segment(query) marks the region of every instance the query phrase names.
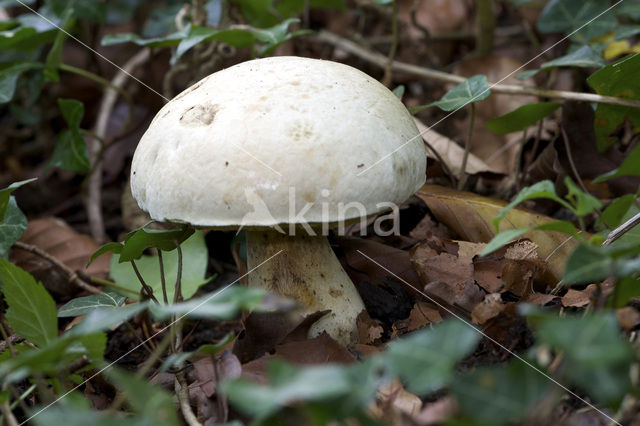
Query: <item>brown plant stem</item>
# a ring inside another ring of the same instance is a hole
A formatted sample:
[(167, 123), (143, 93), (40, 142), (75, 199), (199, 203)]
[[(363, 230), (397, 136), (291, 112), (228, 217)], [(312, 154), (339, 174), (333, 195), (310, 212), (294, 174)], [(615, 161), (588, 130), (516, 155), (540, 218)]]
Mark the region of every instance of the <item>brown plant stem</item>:
[(479, 56), (487, 56), (492, 53), (494, 40), (495, 26), (495, 17), (493, 9), (493, 0), (476, 0), (476, 21), (477, 25), (476, 48), (476, 54)]
[(123, 89), (124, 85), (135, 69), (148, 60), (150, 53), (150, 49), (143, 49), (129, 59), (106, 86), (100, 105), (94, 131), (96, 138), (90, 138), (88, 145), (89, 158), (92, 170), (88, 178), (85, 201), (91, 235), (100, 244), (106, 241), (106, 235), (102, 211), (102, 172), (103, 168), (102, 155), (106, 147), (106, 138), (109, 120), (119, 94), (126, 93), (130, 110), (129, 122), (133, 116), (133, 104), (130, 100), (130, 96)]
[(470, 152), (472, 135), (475, 122), (475, 103), (471, 103), (471, 114), (469, 128), (467, 138), (465, 143), (465, 147), (459, 176), (458, 181), (458, 190), (462, 190), (466, 183), (467, 177), (466, 170), (466, 166), (468, 158)]
[[(545, 89), (536, 87), (489, 83), (492, 92), (496, 93), (521, 96), (530, 95), (556, 99), (573, 100), (630, 107), (640, 108), (640, 100), (597, 95), (598, 94)], [(343, 50), (384, 69), (389, 58), (381, 54), (364, 48), (352, 41), (327, 31), (321, 31), (313, 36), (316, 40), (337, 46)], [(457, 84), (464, 82), (467, 78), (448, 73), (398, 61), (393, 61), (392, 66), (393, 70), (407, 73), (422, 78)]]

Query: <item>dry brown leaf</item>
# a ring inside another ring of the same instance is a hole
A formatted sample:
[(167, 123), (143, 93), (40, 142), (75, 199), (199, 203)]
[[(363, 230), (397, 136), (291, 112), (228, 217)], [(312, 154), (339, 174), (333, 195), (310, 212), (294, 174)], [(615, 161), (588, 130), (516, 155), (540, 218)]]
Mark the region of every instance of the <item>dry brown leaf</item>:
[(429, 234), (435, 235), (437, 237), (442, 238), (446, 238), (450, 239), (454, 237), (451, 233), (443, 224), (434, 222), (432, 218), (428, 215), (425, 215), (415, 227), (409, 234), (410, 237), (417, 240), (423, 240), (428, 238)]
[[(488, 242), (495, 234), (492, 221), (507, 203), (467, 192), (459, 191), (435, 185), (425, 185), (416, 194), (424, 201), (438, 220), (446, 225), (467, 241), (476, 242)], [(555, 285), (562, 277), (566, 260), (577, 244), (574, 240), (561, 233), (544, 231), (531, 231), (522, 237), (530, 240), (538, 246), (537, 252), (538, 257), (547, 261), (547, 266), (541, 273), (541, 278), (550, 285)], [(554, 219), (518, 207), (510, 211), (500, 224), (500, 231), (518, 228), (524, 228), (550, 222)]]
[(556, 296), (551, 294), (537, 293), (531, 293), (520, 301), (523, 302), (529, 303), (541, 306), (544, 306), (553, 301), (553, 300), (559, 298)]
[[(110, 254), (106, 254), (99, 257), (87, 268), (86, 266), (92, 255), (100, 246), (87, 235), (79, 234), (60, 219), (54, 218), (30, 220), (28, 226), (20, 241), (26, 244), (37, 247), (58, 260), (74, 271), (80, 271), (86, 274), (105, 278), (108, 274), (109, 268)], [(46, 260), (36, 255), (23, 250), (14, 249), (11, 253), (11, 261), (33, 275), (37, 280), (42, 281), (46, 288), (57, 296), (72, 296), (79, 290), (69, 282), (68, 278)]]
[(464, 258), (468, 258), (473, 259), (477, 255), (485, 248), (486, 244), (484, 243), (476, 243), (464, 241), (455, 241), (458, 245), (458, 256)]
[(417, 425), (432, 425), (441, 424), (454, 415), (458, 410), (458, 405), (456, 399), (450, 396), (446, 396), (433, 402), (426, 403), (420, 413), (412, 418)]
[[(464, 154), (464, 149), (453, 140), (429, 128), (416, 118), (413, 118), (424, 140), (438, 152), (452, 173), (459, 176)], [(494, 173), (503, 173), (502, 168), (491, 167), (478, 157), (471, 152), (468, 157), (465, 169), (467, 174), (476, 174), (485, 172)], [(427, 157), (437, 161), (437, 157), (427, 147)]]
[(377, 400), (375, 405), (371, 409), (372, 414), (379, 418), (384, 418), (388, 420), (395, 418), (394, 414), (403, 414), (412, 417), (417, 415), (420, 411), (422, 407), (422, 402), (419, 397), (405, 390), (400, 381), (396, 379), (380, 387), (377, 393)]
[(506, 305), (502, 301), (500, 294), (496, 293), (491, 294), (487, 294), (482, 302), (475, 307), (471, 313), (472, 321), (477, 324), (482, 325), (490, 319), (495, 317), (503, 311)]
[(561, 299), (562, 305), (566, 307), (583, 307), (589, 304), (591, 295), (587, 289), (583, 290), (579, 290), (569, 289), (565, 295)]
[(359, 338), (359, 342), (362, 344), (372, 344), (382, 337), (384, 330), (382, 326), (380, 321), (372, 319), (366, 311), (362, 311), (358, 316), (356, 320)]
[(622, 328), (629, 331), (637, 327), (640, 323), (640, 312), (632, 306), (627, 306), (616, 310), (616, 314), (618, 322)]
[(426, 325), (432, 323), (438, 323), (442, 321), (442, 317), (439, 311), (434, 308), (432, 304), (422, 301), (418, 301), (412, 310), (408, 320), (408, 326), (407, 328), (409, 332), (425, 326)]
[(404, 22), (410, 35), (417, 36), (421, 35), (420, 30), (412, 25), (410, 13), (415, 2), (416, 21), (421, 25), (427, 28), (431, 34), (436, 34), (444, 32), (451, 31), (461, 28), (468, 20), (467, 16), (469, 8), (466, 0), (416, 0), (399, 0), (398, 5), (398, 19)]

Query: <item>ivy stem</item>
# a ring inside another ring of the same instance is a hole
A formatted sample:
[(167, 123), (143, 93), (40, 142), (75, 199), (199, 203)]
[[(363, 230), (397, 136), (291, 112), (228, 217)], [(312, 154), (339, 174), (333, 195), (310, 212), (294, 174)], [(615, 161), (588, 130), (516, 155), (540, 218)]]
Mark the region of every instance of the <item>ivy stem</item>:
[(142, 286), (144, 291), (150, 299), (154, 301), (155, 303), (159, 304), (157, 298), (153, 295), (153, 291), (151, 287), (146, 283), (138, 269), (133, 258), (130, 262), (137, 277)]
[(168, 305), (168, 299), (166, 285), (165, 274), (163, 262), (162, 250), (158, 250), (158, 256), (160, 272), (161, 285), (163, 294), (163, 300), (165, 305)]
[(109, 81), (98, 75), (86, 70), (71, 65), (65, 64), (59, 64), (59, 70), (75, 74), (84, 77), (97, 83), (107, 88), (111, 88), (120, 94), (123, 98), (130, 106), (133, 111), (133, 100), (129, 94), (124, 89), (113, 84)]
[(467, 137), (465, 144), (465, 148), (459, 174), (458, 183), (458, 190), (462, 190), (466, 183), (467, 178), (466, 171), (466, 166), (470, 150), (471, 140), (473, 132), (475, 121), (475, 104), (471, 102), (471, 113), (469, 129)]

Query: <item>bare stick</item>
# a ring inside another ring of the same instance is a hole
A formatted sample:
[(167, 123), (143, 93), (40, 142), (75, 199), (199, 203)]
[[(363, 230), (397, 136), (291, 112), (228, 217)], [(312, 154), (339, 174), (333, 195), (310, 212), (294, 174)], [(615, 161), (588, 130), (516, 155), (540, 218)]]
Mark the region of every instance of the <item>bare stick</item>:
[(202, 426), (193, 412), (189, 400), (189, 396), (188, 387), (184, 371), (182, 371), (176, 374), (175, 391), (180, 404), (180, 408), (183, 415), (185, 422), (190, 426)]
[(465, 148), (461, 165), (460, 174), (458, 180), (458, 190), (462, 190), (467, 181), (466, 166), (467, 162), (470, 151), (471, 146), (471, 139), (473, 134), (473, 130), (475, 122), (475, 103), (471, 103), (471, 114), (469, 128), (467, 137), (465, 145)]
[[(587, 93), (545, 89), (536, 87), (490, 83), (492, 92), (496, 93), (514, 95), (530, 95), (558, 99), (571, 100), (640, 108), (640, 100), (613, 97)], [(381, 54), (366, 49), (352, 41), (327, 31), (321, 31), (314, 36), (317, 40), (337, 46), (346, 51), (384, 69), (388, 62), (388, 58)], [(467, 78), (448, 73), (393, 60), (392, 65), (392, 70), (403, 72), (427, 79), (431, 79), (450, 83), (459, 84), (467, 80)]]
[(84, 290), (94, 294), (103, 294), (102, 290), (87, 283), (80, 279), (75, 271), (74, 271), (62, 262), (38, 247), (19, 241), (14, 243), (13, 247), (29, 252), (45, 259), (65, 274), (71, 283)]
[(640, 223), (640, 212), (618, 227), (611, 232), (607, 237), (603, 244), (605, 246), (610, 244), (621, 237), (630, 230)]
[(88, 179), (86, 205), (89, 225), (92, 237), (100, 244), (106, 241), (106, 236), (102, 212), (101, 190), (102, 186), (102, 168), (101, 153), (104, 147), (100, 140), (105, 140), (110, 116), (118, 96), (117, 89), (121, 90), (132, 72), (149, 58), (150, 49), (143, 49), (128, 60), (111, 81), (110, 86), (106, 87), (102, 98), (94, 131), (97, 137), (89, 139), (88, 148), (90, 161), (92, 165), (92, 172)]

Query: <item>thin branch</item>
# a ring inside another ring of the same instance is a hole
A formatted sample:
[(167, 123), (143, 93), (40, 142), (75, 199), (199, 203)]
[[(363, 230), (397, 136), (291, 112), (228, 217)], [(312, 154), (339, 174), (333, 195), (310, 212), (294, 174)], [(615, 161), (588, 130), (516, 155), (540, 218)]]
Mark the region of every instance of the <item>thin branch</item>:
[[(536, 87), (490, 83), (492, 92), (511, 95), (530, 95), (555, 99), (571, 100), (640, 108), (640, 100), (613, 97), (587, 93), (545, 89)], [(368, 50), (352, 41), (327, 31), (320, 31), (314, 36), (316, 40), (334, 45), (346, 51), (383, 69), (389, 61), (387, 57), (379, 53)], [(422, 78), (457, 84), (464, 82), (467, 78), (415, 65), (397, 61), (393, 61), (392, 66), (393, 70), (407, 73)]]
[(603, 244), (605, 246), (610, 244), (621, 237), (630, 230), (640, 223), (640, 212), (618, 227), (611, 232), (609, 234)]
[(123, 86), (135, 69), (148, 60), (150, 53), (150, 49), (143, 49), (128, 60), (107, 85), (101, 101), (94, 132), (98, 138), (91, 139), (88, 145), (89, 157), (92, 167), (92, 172), (88, 179), (86, 205), (89, 225), (92, 237), (99, 243), (106, 241), (106, 235), (102, 212), (102, 170), (103, 166), (102, 155), (106, 146), (102, 143), (106, 138), (109, 120), (119, 94), (128, 102), (130, 109), (129, 121), (133, 116), (133, 103), (128, 93), (124, 91)]
[(398, 5), (396, 0), (392, 4), (392, 13), (391, 17), (392, 33), (392, 43), (388, 55), (387, 63), (385, 67), (384, 76), (382, 80), (383, 84), (388, 87), (391, 85), (392, 79), (392, 65), (397, 51), (399, 35), (398, 26)]
[(471, 103), (471, 114), (469, 128), (467, 138), (465, 143), (465, 147), (460, 171), (460, 175), (458, 179), (458, 190), (462, 190), (467, 181), (466, 167), (471, 146), (471, 141), (473, 134), (473, 130), (475, 122), (475, 103)]
[(103, 294), (102, 290), (81, 280), (75, 271), (74, 271), (59, 260), (38, 247), (19, 241), (14, 243), (13, 247), (32, 253), (46, 260), (65, 274), (70, 282), (76, 286), (93, 294)]
[(202, 426), (193, 412), (189, 400), (189, 396), (188, 387), (184, 371), (182, 371), (176, 374), (175, 389), (176, 393), (185, 422), (190, 426)]

